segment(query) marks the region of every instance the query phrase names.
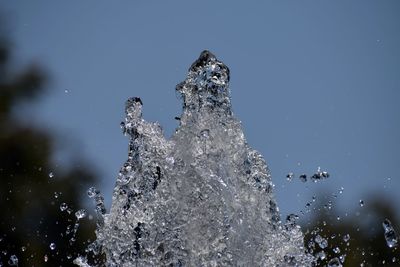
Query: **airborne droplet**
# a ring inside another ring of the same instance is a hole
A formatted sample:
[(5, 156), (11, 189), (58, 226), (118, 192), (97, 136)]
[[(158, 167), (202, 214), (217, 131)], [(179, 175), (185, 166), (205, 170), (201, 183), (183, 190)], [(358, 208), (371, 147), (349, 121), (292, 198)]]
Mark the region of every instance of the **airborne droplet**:
[(342, 267), (342, 264), (341, 264), (339, 259), (335, 257), (336, 258), (331, 259), (328, 263), (327, 267)]
[(61, 211), (65, 211), (68, 207), (69, 206), (65, 203), (61, 203), (60, 205), (60, 209)]
[(85, 217), (86, 217), (86, 211), (85, 209), (81, 209), (75, 212), (76, 219), (77, 218), (79, 220)]
[(346, 242), (348, 242), (350, 239), (350, 235), (349, 234), (345, 234), (343, 237), (343, 241)]
[(18, 266), (18, 259), (16, 255), (11, 255), (9, 260), (8, 263), (10, 266)]
[(383, 223), (382, 223), (384, 230), (384, 236), (386, 240), (387, 245), (391, 248), (397, 246), (398, 240), (397, 236), (391, 223), (388, 219), (385, 219)]
[(294, 173), (293, 172), (289, 172), (286, 176), (287, 180), (290, 181), (291, 181), (294, 175)]
[(318, 235), (315, 237), (315, 241), (320, 247), (322, 249), (326, 248), (328, 245), (328, 241), (324, 238), (319, 235)]
[(87, 191), (87, 193), (90, 199), (91, 198), (92, 198), (96, 196), (96, 188), (94, 187), (90, 187)]

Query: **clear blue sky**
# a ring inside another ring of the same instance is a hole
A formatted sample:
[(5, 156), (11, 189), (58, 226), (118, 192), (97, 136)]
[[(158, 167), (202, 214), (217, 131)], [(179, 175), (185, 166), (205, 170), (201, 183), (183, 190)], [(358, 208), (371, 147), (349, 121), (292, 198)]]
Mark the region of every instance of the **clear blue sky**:
[[(84, 155), (93, 162), (101, 176), (98, 186), (102, 188), (109, 205), (114, 182), (120, 166), (127, 158), (127, 138), (121, 134), (119, 123), (123, 118), (123, 103), (129, 96), (140, 96), (144, 103), (144, 116), (147, 120), (160, 122), (169, 137), (177, 125), (173, 118), (180, 114), (180, 102), (175, 93), (175, 85), (184, 79), (188, 68), (202, 50), (209, 49), (230, 67), (232, 99), (235, 114), (242, 122), (248, 143), (263, 154), (271, 169), (280, 208), (283, 214), (299, 212), (315, 193), (325, 191), (336, 194), (341, 186), (345, 189), (339, 200), (344, 213), (358, 206), (358, 200), (375, 191), (400, 202), (400, 177), (398, 169), (400, 165), (400, 2), (395, 0), (377, 1), (244, 1), (237, 3), (230, 1), (103, 1), (3, 1), (0, 7), (7, 16), (18, 65), (23, 65), (32, 60), (37, 61), (48, 70), (52, 78), (49, 91), (37, 105), (22, 108), (20, 113), (29, 121), (47, 127), (59, 135), (60, 151), (54, 162), (62, 163), (75, 155)], [(321, 184), (301, 183), (297, 178), (289, 184), (284, 177), (289, 172), (312, 174), (320, 166), (332, 176)]]

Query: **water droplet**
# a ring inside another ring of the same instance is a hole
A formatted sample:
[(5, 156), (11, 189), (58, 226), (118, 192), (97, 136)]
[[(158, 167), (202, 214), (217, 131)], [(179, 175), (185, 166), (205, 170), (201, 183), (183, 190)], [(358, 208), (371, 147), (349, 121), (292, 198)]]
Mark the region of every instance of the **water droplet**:
[(388, 219), (385, 219), (383, 223), (382, 223), (384, 230), (384, 236), (386, 240), (387, 245), (391, 248), (397, 246), (398, 240), (397, 236), (391, 223)]
[(294, 173), (293, 172), (289, 172), (286, 176), (286, 179), (289, 181), (291, 181), (294, 175)]
[(329, 178), (329, 173), (325, 171), (321, 171), (321, 169), (319, 166), (317, 170), (311, 177), (311, 179), (315, 182), (316, 182), (323, 179)]
[(46, 253), (44, 256), (44, 262), (47, 262), (48, 261), (48, 257)]
[(342, 254), (344, 255), (339, 256), (340, 262), (343, 263), (344, 263), (346, 255), (347, 254)]
[(61, 203), (60, 205), (60, 209), (61, 211), (65, 211), (68, 207), (69, 206), (65, 203)]
[(340, 252), (340, 248), (339, 247), (335, 247), (334, 249), (333, 247), (333, 252), (337, 254), (341, 253)]
[(335, 257), (336, 258), (331, 259), (328, 263), (327, 267), (342, 267), (342, 264), (341, 264), (339, 259)]
[(327, 247), (328, 245), (328, 241), (324, 238), (319, 235), (317, 235), (314, 240), (315, 240), (315, 241), (320, 247), (321, 248), (323, 249)]
[(68, 91), (70, 90), (66, 89), (64, 91), (66, 94), (70, 92)]
[(364, 205), (364, 201), (363, 200), (359, 200), (359, 204), (362, 208)]
[(75, 212), (76, 219), (77, 218), (79, 220), (85, 217), (86, 217), (86, 211), (85, 209), (81, 209)]
[(303, 174), (299, 176), (300, 180), (303, 182), (307, 182), (307, 175), (305, 174)]
[(49, 178), (53, 178), (54, 176), (54, 174), (55, 173), (51, 172), (48, 174)]
[(21, 249), (22, 252), (25, 252), (26, 251), (26, 247), (24, 246), (22, 246)]
[(350, 239), (350, 235), (349, 234), (345, 234), (343, 237), (343, 241), (346, 242), (348, 242)]
[(344, 190), (344, 188), (342, 186), (339, 190), (339, 194), (342, 194)]
[(124, 133), (125, 133), (125, 129), (126, 127), (125, 122), (122, 121), (120, 124), (120, 126)]
[(10, 266), (18, 266), (18, 259), (16, 255), (11, 255), (9, 260), (8, 263)]
[(316, 255), (315, 254), (316, 258), (318, 258), (322, 260), (326, 259), (326, 255), (324, 251), (319, 251)]
[(94, 187), (90, 187), (87, 191), (87, 193), (90, 199), (91, 198), (92, 198), (96, 196), (96, 188)]
[(52, 250), (56, 249), (56, 244), (55, 243), (51, 243), (49, 247), (50, 247), (51, 251)]

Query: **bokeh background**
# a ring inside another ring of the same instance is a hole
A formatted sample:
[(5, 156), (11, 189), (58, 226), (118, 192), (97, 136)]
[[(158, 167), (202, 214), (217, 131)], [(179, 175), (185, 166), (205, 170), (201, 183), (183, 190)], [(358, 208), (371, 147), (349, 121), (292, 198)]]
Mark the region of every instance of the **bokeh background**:
[[(59, 181), (66, 202), (91, 210), (91, 203), (84, 192), (90, 185), (99, 188), (105, 197), (106, 207), (110, 206), (113, 187), (118, 170), (127, 157), (127, 138), (122, 135), (119, 123), (123, 119), (124, 103), (129, 96), (140, 96), (144, 103), (145, 120), (160, 122), (166, 135), (170, 137), (178, 123), (173, 118), (180, 115), (181, 104), (175, 92), (175, 85), (184, 79), (190, 65), (204, 48), (210, 50), (231, 69), (232, 101), (235, 114), (242, 122), (248, 143), (263, 154), (271, 169), (282, 220), (290, 213), (298, 214), (304, 229), (310, 233), (321, 225), (327, 226), (321, 232), (328, 236), (328, 227), (365, 238), (358, 243), (366, 248), (346, 254), (368, 264), (375, 260), (390, 266), (399, 251), (386, 248), (381, 223), (387, 216), (399, 231), (400, 176), (398, 172), (400, 144), (400, 1), (362, 1), (249, 1), (240, 3), (224, 1), (158, 1), (67, 1), (0, 1), (0, 27), (3, 43), (9, 57), (3, 79), (26, 68), (31, 70), (33, 61), (35, 73), (42, 77), (39, 82), (25, 84), (26, 92), (8, 102), (2, 129), (3, 133), (18, 121), (18, 129), (39, 129), (51, 138), (51, 148), (42, 153), (46, 164), (41, 177), (43, 183), (52, 186)], [(299, 174), (311, 175), (319, 168), (329, 172), (330, 178), (318, 183), (300, 181)], [(5, 176), (2, 165), (2, 204), (10, 206), (6, 196), (15, 194)], [(5, 263), (17, 245), (11, 245), (2, 257)], [(24, 134), (15, 138), (15, 143), (26, 148)], [(7, 177), (13, 176), (17, 160), (11, 161)], [(33, 183), (25, 168), (23, 185)], [(40, 89), (34, 98), (31, 90), (36, 86)], [(64, 186), (65, 180), (73, 184), (67, 191)], [(295, 173), (291, 182), (286, 177), (289, 172)], [(7, 150), (2, 149), (3, 157), (9, 159)], [(48, 255), (54, 260), (57, 255), (50, 251)], [(10, 142), (3, 136), (3, 147)], [(55, 188), (48, 191), (53, 198)], [(2, 101), (9, 95), (2, 93)], [(371, 247), (378, 243), (381, 249)], [(85, 173), (77, 175), (74, 171)]]

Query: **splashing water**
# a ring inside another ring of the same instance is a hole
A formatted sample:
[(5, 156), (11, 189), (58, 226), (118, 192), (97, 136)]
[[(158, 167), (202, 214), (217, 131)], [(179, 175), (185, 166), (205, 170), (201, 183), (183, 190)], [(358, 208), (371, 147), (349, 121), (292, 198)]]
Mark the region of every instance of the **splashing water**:
[[(247, 145), (240, 123), (232, 114), (229, 87), (230, 69), (209, 52), (205, 50), (190, 68), (187, 79), (175, 87), (183, 99), (183, 114), (179, 119), (180, 125), (170, 140), (165, 140), (160, 125), (142, 120), (142, 101), (136, 97), (126, 101), (126, 120), (121, 124), (124, 134), (130, 136), (128, 159), (118, 175), (112, 198), (111, 210), (106, 215), (102, 198), (97, 208), (99, 220), (96, 241), (89, 250), (106, 255), (105, 266), (311, 266), (315, 257), (304, 252), (303, 235), (293, 216), (283, 226), (274, 196), (270, 173), (262, 156)], [(74, 262), (81, 266), (89, 266), (84, 258), (80, 257)], [(92, 188), (87, 192), (90, 197), (100, 196), (98, 191)]]

